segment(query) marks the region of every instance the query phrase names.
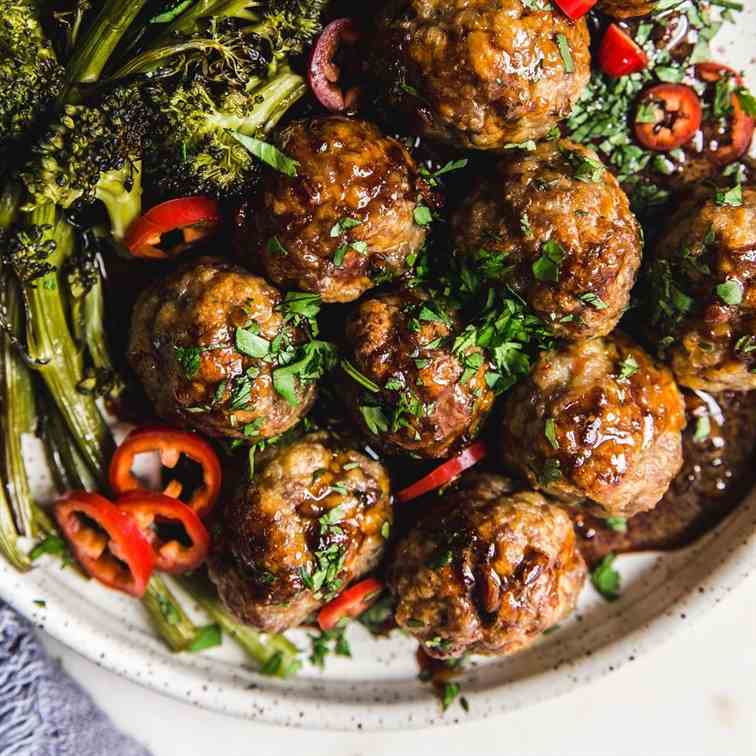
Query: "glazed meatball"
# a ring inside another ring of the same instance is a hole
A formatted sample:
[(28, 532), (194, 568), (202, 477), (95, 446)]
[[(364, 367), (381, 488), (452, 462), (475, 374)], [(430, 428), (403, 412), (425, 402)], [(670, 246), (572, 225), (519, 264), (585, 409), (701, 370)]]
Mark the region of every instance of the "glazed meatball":
[(535, 487), (567, 503), (580, 504), (600, 516), (628, 517), (656, 506), (682, 465), (682, 430), (685, 424), (684, 401), (670, 371), (654, 364), (648, 354), (618, 332), (611, 337), (576, 343), (542, 355), (527, 380), (516, 386), (505, 402), (502, 420), (502, 448), (505, 465), (521, 474)]
[(439, 503), (399, 544), (389, 569), (388, 583), (397, 600), (395, 615), (398, 626), (420, 640), (429, 656), (448, 659), (465, 654), (508, 655), (530, 645), (539, 635), (569, 614), (574, 608), (586, 575), (586, 566), (576, 546), (576, 537), (568, 514), (535, 492), (509, 493), (507, 480), (495, 475), (474, 475), (466, 479), (460, 488), (444, 495)]
[(481, 256), (498, 255), (502, 263), (490, 275), (508, 284), (524, 297), (534, 312), (550, 325), (555, 334), (571, 339), (606, 335), (613, 330), (628, 304), (642, 255), (641, 230), (618, 183), (591, 149), (566, 141), (543, 143), (533, 152), (525, 152), (499, 164), (492, 176), (483, 180), (452, 218), (453, 238), (458, 256), (476, 267), (481, 267)]
[(645, 0), (603, 0), (599, 5), (600, 10), (610, 16), (621, 19), (649, 15), (655, 10), (656, 2), (648, 2)]
[[(687, 200), (670, 221), (668, 228), (655, 246), (647, 274), (646, 298), (649, 311), (650, 335), (658, 343), (660, 355), (670, 361), (678, 382), (688, 387), (716, 392), (727, 390), (745, 391), (756, 389), (756, 187), (744, 187), (729, 200), (737, 206), (719, 204), (712, 191), (702, 191)], [(724, 193), (718, 193), (721, 204)]]
[(413, 159), (399, 141), (383, 136), (376, 126), (366, 122), (339, 117), (331, 117), (295, 122), (280, 135), (280, 149), (299, 163), (295, 177), (270, 169), (254, 202), (242, 212), (238, 236), (240, 251), (246, 265), (261, 266), (268, 278), (278, 285), (319, 293), (325, 302), (350, 302), (378, 283), (405, 273), (427, 236), (423, 216), (418, 213), (421, 223), (415, 221), (416, 208), (427, 207), (425, 197), (432, 201), (427, 185), (419, 176)]
[(355, 579), (374, 569), (381, 558), (392, 517), (388, 475), (382, 465), (351, 449), (345, 448), (337, 439), (324, 433), (314, 433), (276, 452), (256, 475), (253, 481), (230, 502), (223, 514), (220, 535), (209, 558), (210, 575), (225, 605), (242, 622), (270, 632), (277, 632), (296, 626)]
[(493, 402), (494, 394), (485, 379), (490, 366), (481, 350), (473, 345), (453, 352), (453, 344), (461, 329), (456, 312), (416, 288), (393, 294), (386, 294), (362, 301), (347, 326), (347, 339), (352, 364), (378, 391), (369, 391), (357, 380), (347, 379), (345, 394), (355, 419), (379, 446), (390, 452), (405, 453), (430, 458), (446, 456), (455, 448), (475, 436)]
[(573, 22), (548, 2), (541, 10), (519, 0), (400, 0), (388, 3), (379, 20), (371, 66), (392, 111), (401, 110), (422, 135), (466, 149), (500, 149), (508, 145), (542, 137), (561, 120), (569, 115), (587, 84), (590, 73), (589, 35), (585, 19)]
[(274, 374), (280, 362), (306, 340), (305, 330), (286, 322), (280, 292), (261, 278), (220, 260), (206, 258), (182, 268), (165, 279), (159, 280), (141, 294), (133, 311), (128, 353), (129, 361), (159, 415), (167, 420), (196, 428), (210, 435), (230, 437), (253, 442), (282, 433), (297, 423), (313, 404), (316, 393), (315, 383), (294, 379), (292, 395), (282, 396), (274, 386)]

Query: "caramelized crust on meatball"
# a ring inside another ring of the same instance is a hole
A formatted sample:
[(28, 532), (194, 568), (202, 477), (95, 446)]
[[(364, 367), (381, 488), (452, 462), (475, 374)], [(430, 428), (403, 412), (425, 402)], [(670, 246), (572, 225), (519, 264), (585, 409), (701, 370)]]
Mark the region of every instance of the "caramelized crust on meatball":
[(679, 383), (688, 387), (716, 392), (728, 390), (745, 391), (756, 389), (756, 187), (743, 187), (742, 202), (736, 206), (718, 204), (711, 190), (701, 190), (686, 201), (672, 219), (666, 232), (655, 245), (646, 278), (646, 297), (651, 316), (650, 337), (658, 342), (660, 355), (669, 360)]
[(319, 293), (325, 302), (350, 302), (378, 283), (398, 276), (406, 271), (411, 260), (426, 240), (426, 227), (415, 222), (415, 209), (433, 200), (408, 151), (396, 140), (383, 136), (377, 127), (367, 122), (340, 117), (327, 117), (295, 122), (280, 134), (280, 148), (298, 164), (296, 177), (271, 169), (267, 171), (257, 198), (241, 213), (237, 238), (243, 261), (253, 267), (261, 266), (266, 276), (279, 285)]
[(193, 427), (213, 436), (225, 436), (253, 442), (282, 433), (297, 423), (310, 409), (316, 396), (316, 384), (296, 381), (294, 403), (281, 396), (273, 386), (273, 375), (277, 360), (269, 348), (264, 356), (253, 357), (239, 350), (237, 332), (240, 328), (252, 334), (261, 349), (276, 343), (297, 346), (305, 341), (305, 332), (286, 323), (280, 308), (283, 296), (263, 279), (220, 260), (205, 258), (182, 268), (164, 279), (157, 281), (139, 297), (133, 312), (128, 357), (158, 415), (170, 421)]
[(383, 466), (354, 450), (342, 447), (338, 440), (323, 433), (314, 433), (278, 451), (226, 508), (223, 513), (220, 538), (216, 540), (209, 562), (210, 575), (227, 607), (240, 621), (273, 633), (299, 625), (312, 613), (353, 581), (376, 567), (384, 551), (386, 532), (393, 518), (387, 473)]
[(493, 403), (494, 393), (485, 380), (490, 366), (479, 347), (469, 346), (460, 351), (453, 351), (454, 342), (461, 329), (456, 313), (417, 289), (385, 294), (362, 302), (347, 326), (347, 339), (353, 364), (379, 391), (371, 392), (352, 379), (345, 380), (347, 400), (355, 419), (380, 447), (392, 452), (402, 452), (431, 458), (447, 456), (454, 448), (473, 438)]
[(492, 176), (486, 178), (453, 216), (452, 227), (457, 253), (473, 265), (480, 265), (483, 255), (490, 261), (497, 254), (501, 264), (490, 274), (513, 287), (557, 335), (572, 339), (606, 335), (613, 330), (628, 304), (642, 255), (641, 230), (618, 183), (592, 150), (568, 141), (542, 143), (534, 152), (525, 152), (500, 163)]
[(586, 566), (576, 546), (576, 538), (569, 516), (559, 507), (548, 504), (541, 495), (531, 492), (509, 493), (508, 481), (495, 475), (473, 475), (466, 478), (460, 488), (444, 495), (436, 508), (400, 542), (388, 574), (389, 587), (398, 600), (395, 615), (398, 626), (418, 639), (427, 653), (435, 658), (453, 658), (465, 653), (507, 655), (529, 646), (539, 635), (572, 612), (586, 576)]
[(608, 337), (573, 344), (542, 354), (528, 379), (515, 388), (505, 402), (502, 420), (502, 449), (505, 465), (523, 475), (537, 488), (568, 503), (581, 504), (599, 516), (630, 517), (639, 512), (652, 509), (662, 497), (682, 465), (682, 430), (685, 424), (685, 403), (670, 371), (655, 364), (645, 352), (620, 333)]
[(371, 67), (383, 91), (388, 91), (389, 107), (406, 113), (412, 125), (425, 136), (466, 149), (502, 149), (505, 145), (540, 138), (560, 121), (568, 116), (585, 88), (590, 75), (589, 35), (585, 19), (574, 23), (547, 2), (541, 11), (518, 0), (400, 0), (388, 3), (378, 21)]
[(602, 0), (599, 4), (599, 9), (608, 15), (620, 19), (643, 16), (651, 14), (656, 9), (656, 2), (649, 2), (645, 0)]

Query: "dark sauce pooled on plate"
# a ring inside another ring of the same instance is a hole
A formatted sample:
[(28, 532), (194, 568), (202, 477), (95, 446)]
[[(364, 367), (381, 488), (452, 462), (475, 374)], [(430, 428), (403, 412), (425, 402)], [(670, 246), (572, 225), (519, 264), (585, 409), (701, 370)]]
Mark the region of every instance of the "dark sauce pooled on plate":
[(573, 518), (583, 555), (590, 564), (595, 564), (607, 554), (659, 549), (666, 550), (686, 546), (714, 527), (741, 502), (756, 481), (756, 392), (739, 393), (727, 392), (711, 395), (701, 392), (685, 391), (688, 424), (683, 436), (684, 464), (667, 493), (653, 511), (639, 514), (626, 522), (627, 532), (618, 532), (601, 520), (579, 510), (573, 510)]

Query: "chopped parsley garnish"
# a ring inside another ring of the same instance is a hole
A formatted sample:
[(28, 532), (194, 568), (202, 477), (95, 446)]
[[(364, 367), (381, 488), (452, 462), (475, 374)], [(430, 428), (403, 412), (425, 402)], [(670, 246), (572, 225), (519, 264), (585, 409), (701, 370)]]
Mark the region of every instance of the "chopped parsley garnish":
[(566, 74), (567, 73), (573, 73), (575, 69), (571, 51), (568, 40), (563, 33), (559, 33), (555, 36)]
[(382, 537), (386, 540), (390, 539), (391, 525), (389, 521), (386, 521), (382, 524), (380, 532)]
[(627, 355), (619, 364), (619, 370), (618, 377), (621, 379), (627, 380), (639, 371), (639, 366), (633, 355)]
[(259, 329), (256, 323), (252, 323), (245, 328), (237, 327), (235, 334), (235, 342), (237, 350), (243, 354), (251, 357), (260, 359), (266, 357), (270, 350), (270, 341), (258, 335)]
[(603, 310), (607, 308), (607, 304), (596, 294), (592, 292), (588, 292), (578, 295), (578, 297), (583, 303), (592, 307), (597, 310)]
[(524, 237), (527, 239), (533, 239), (533, 232), (531, 227), (529, 218), (527, 212), (524, 212), (520, 217), (520, 227)]
[(718, 206), (737, 207), (741, 207), (743, 203), (742, 185), (738, 184), (728, 190), (717, 190), (715, 194), (715, 202)]
[(283, 255), (288, 255), (288, 250), (283, 246), (278, 237), (275, 236), (268, 240), (267, 246), (267, 250), (270, 254)]
[(602, 597), (609, 601), (614, 601), (619, 598), (620, 583), (621, 582), (619, 573), (613, 568), (613, 564), (616, 558), (615, 554), (609, 552), (594, 569), (591, 574), (591, 580), (592, 584)]
[(387, 432), (389, 428), (389, 422), (382, 407), (378, 406), (365, 405), (361, 405), (359, 409), (369, 431), (376, 436), (383, 432)]
[(442, 707), (444, 711), (459, 697), (461, 690), (459, 683), (455, 682), (445, 682), (441, 696)]
[(427, 563), (427, 566), (434, 570), (438, 570), (450, 564), (453, 559), (453, 551), (449, 548), (439, 549), (439, 550), (431, 556)]
[(360, 226), (362, 222), (352, 218), (344, 217), (339, 220), (330, 230), (330, 236), (333, 238), (337, 238), (342, 235), (345, 231)]
[(716, 287), (716, 292), (719, 297), (725, 304), (732, 305), (738, 305), (742, 303), (744, 293), (744, 289), (742, 283), (736, 279), (729, 279)]
[(561, 464), (558, 459), (548, 459), (544, 464), (539, 479), (540, 484), (544, 486), (548, 486), (561, 480), (562, 479)]
[(362, 373), (348, 360), (342, 359), (340, 364), (345, 373), (351, 377), (357, 383), (372, 393), (377, 393), (381, 390), (379, 386)]
[(465, 168), (468, 163), (467, 158), (455, 160), (448, 162), (436, 171), (431, 171), (427, 166), (420, 166), (419, 171), (420, 175), (426, 179), (431, 186), (438, 186), (440, 177), (446, 174)]
[(555, 421), (553, 418), (549, 418), (545, 421), (544, 434), (551, 445), (554, 449), (559, 449), (559, 443), (556, 437), (556, 428)]
[(573, 170), (573, 174), (576, 180), (586, 183), (596, 183), (600, 181), (605, 171), (605, 167), (601, 162), (587, 156), (578, 151), (560, 147), (560, 151)]
[(417, 205), (413, 212), (413, 217), (416, 224), (420, 226), (427, 226), (432, 223), (433, 217), (430, 208), (424, 205)]
[(612, 530), (616, 532), (623, 533), (627, 533), (627, 523), (626, 518), (617, 516), (614, 516), (606, 518), (605, 522), (608, 527)]
[(693, 439), (696, 443), (701, 443), (710, 437), (711, 429), (711, 425), (709, 415), (702, 415), (696, 419), (696, 424)]
[(189, 379), (194, 378), (200, 367), (202, 349), (198, 347), (186, 347), (174, 346), (174, 353), (177, 361), (185, 377)]
[(532, 270), (536, 279), (543, 282), (558, 282), (560, 277), (560, 270), (561, 264), (566, 256), (566, 252), (558, 242), (551, 239), (542, 244), (542, 253), (535, 261), (532, 266)]
[(298, 382), (302, 384), (314, 382), (335, 366), (337, 359), (337, 354), (335, 346), (329, 342), (317, 340), (311, 340), (298, 349), (292, 362), (273, 371), (273, 384), (276, 391), (293, 406), (297, 406), (299, 402), (296, 391)]
[(60, 537), (56, 535), (49, 535), (33, 547), (29, 554), (29, 558), (34, 561), (45, 554), (57, 556), (63, 555), (67, 553), (67, 546), (65, 541)]
[(298, 169), (300, 164), (273, 145), (260, 139), (243, 134), (237, 131), (227, 131), (230, 135), (241, 144), (253, 155), (276, 170), (288, 176), (293, 177), (297, 175)]
[(343, 620), (337, 627), (327, 631), (320, 631), (318, 635), (309, 634), (308, 636), (311, 642), (311, 653), (309, 659), (312, 664), (322, 669), (325, 667), (325, 661), (328, 655), (333, 654), (351, 658), (351, 648), (345, 636), (345, 632), (347, 621)]

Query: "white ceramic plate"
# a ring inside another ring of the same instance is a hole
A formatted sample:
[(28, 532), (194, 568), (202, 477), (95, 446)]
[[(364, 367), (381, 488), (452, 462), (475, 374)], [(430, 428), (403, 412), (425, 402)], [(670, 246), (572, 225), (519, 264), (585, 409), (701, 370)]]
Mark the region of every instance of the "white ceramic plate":
[[(732, 590), (756, 567), (756, 492), (712, 533), (683, 551), (661, 555), (627, 555), (617, 561), (624, 580), (621, 600), (607, 605), (587, 587), (575, 617), (530, 650), (507, 659), (473, 663), (459, 680), (471, 708), (466, 714), (456, 702), (443, 716), (428, 686), (418, 682), (414, 642), (397, 634), (389, 640), (374, 640), (360, 627), (349, 628), (354, 660), (329, 657), (325, 673), (307, 665), (295, 680), (279, 681), (258, 675), (245, 666), (244, 658), (231, 641), (201, 655), (173, 655), (157, 640), (139, 603), (81, 579), (71, 570), (61, 570), (59, 562), (45, 559), (32, 572), (21, 576), (0, 559), (0, 595), (57, 639), (98, 664), (128, 678), (189, 703), (241, 717), (284, 726), (350, 730), (393, 729), (455, 723), (502, 713), (549, 698), (618, 668), (683, 629)], [(746, 0), (747, 9), (735, 26), (728, 24), (714, 43), (714, 58), (747, 69), (752, 86), (756, 81), (756, 58), (752, 57), (756, 27), (756, 0)], [(306, 633), (299, 631), (289, 634), (301, 648), (310, 648)]]

